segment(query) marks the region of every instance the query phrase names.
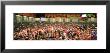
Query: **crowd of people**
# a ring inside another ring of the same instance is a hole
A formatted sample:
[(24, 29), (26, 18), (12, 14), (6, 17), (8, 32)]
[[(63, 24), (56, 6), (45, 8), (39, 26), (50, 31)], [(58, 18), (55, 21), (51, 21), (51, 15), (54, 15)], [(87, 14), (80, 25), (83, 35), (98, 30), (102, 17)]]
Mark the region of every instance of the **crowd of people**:
[(97, 40), (97, 29), (95, 24), (90, 24), (84, 25), (86, 24), (71, 23), (72, 22), (66, 23), (44, 23), (46, 22), (40, 23), (41, 22), (37, 23), (16, 23), (16, 25), (14, 25), (14, 37), (13, 35), (15, 41), (16, 40)]

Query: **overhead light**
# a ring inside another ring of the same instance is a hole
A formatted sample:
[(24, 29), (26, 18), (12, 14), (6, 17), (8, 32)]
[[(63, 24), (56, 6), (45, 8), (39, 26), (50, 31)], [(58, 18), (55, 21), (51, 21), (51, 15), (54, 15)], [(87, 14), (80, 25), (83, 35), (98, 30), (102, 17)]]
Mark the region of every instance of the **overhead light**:
[(28, 16), (23, 16), (26, 17)]
[(21, 15), (17, 15), (15, 16), (19, 16)]
[(82, 14), (81, 18), (82, 17), (87, 17), (87, 15), (86, 14)]

